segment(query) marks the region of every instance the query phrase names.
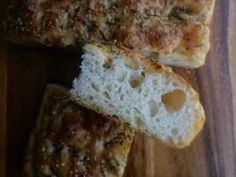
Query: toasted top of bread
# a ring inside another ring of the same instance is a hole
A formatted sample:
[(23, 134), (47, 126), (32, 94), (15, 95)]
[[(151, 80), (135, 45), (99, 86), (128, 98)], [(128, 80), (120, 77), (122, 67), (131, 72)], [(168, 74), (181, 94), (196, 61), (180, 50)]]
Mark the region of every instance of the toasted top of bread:
[(192, 68), (201, 66), (204, 63), (206, 54), (209, 49), (209, 25), (213, 10), (215, 0), (195, 0), (193, 1), (187, 0), (118, 0), (107, 1), (93, 0), (85, 0), (81, 1), (75, 0), (62, 0), (58, 1), (48, 0), (36, 0), (30, 1), (24, 0), (9, 8), (5, 23), (5, 30), (11, 38), (18, 40), (39, 42), (47, 45), (60, 46), (75, 45), (82, 42), (99, 42), (103, 43), (114, 44), (139, 51), (156, 59), (165, 64), (188, 67)]
[(116, 117), (122, 121), (128, 123), (138, 131), (144, 132), (160, 140), (164, 143), (176, 147), (181, 148), (189, 145), (202, 128), (205, 121), (205, 116), (203, 108), (199, 100), (199, 96), (186, 81), (169, 69), (155, 62), (144, 56), (131, 51), (120, 50), (114, 47), (108, 46), (88, 44), (84, 46), (84, 53), (82, 56), (81, 74), (74, 80), (71, 95), (72, 99), (78, 103), (105, 115)]
[(26, 156), (25, 167), (25, 172), (24, 176), (31, 177), (37, 177), (56, 176), (65, 177), (74, 176), (115, 177), (121, 177), (124, 171), (128, 154), (134, 134), (130, 127), (126, 124), (122, 124), (117, 121), (97, 114), (91, 111), (81, 107), (69, 100), (68, 91), (63, 87), (56, 85), (48, 85), (44, 97), (38, 119), (37, 126), (30, 138), (30, 142)]

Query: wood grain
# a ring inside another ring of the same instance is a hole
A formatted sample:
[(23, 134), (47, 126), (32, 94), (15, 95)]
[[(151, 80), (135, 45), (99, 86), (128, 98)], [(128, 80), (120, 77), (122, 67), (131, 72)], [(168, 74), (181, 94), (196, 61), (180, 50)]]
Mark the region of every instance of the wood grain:
[[(6, 123), (7, 111), (6, 113), (7, 107), (7, 45), (2, 42), (0, 38), (0, 177), (4, 177), (5, 175), (5, 171), (6, 147)], [(4, 7), (6, 2), (0, 1), (0, 23), (4, 12), (1, 7)], [(0, 37), (1, 39), (1, 34)]]
[[(208, 55), (206, 65), (199, 69), (187, 71), (183, 69), (173, 69), (177, 72), (192, 84), (195, 89), (199, 92), (201, 100), (206, 112), (207, 120), (203, 130), (190, 147), (180, 150), (173, 149), (165, 146), (153, 139), (140, 134), (136, 135), (129, 158), (127, 167), (125, 177), (236, 177), (236, 116), (236, 54), (236, 0), (217, 0), (212, 26), (212, 45), (211, 50)], [(7, 177), (18, 177), (21, 170), (22, 159), (29, 135), (33, 127), (46, 83), (50, 82), (57, 83), (70, 87), (73, 77), (78, 74), (78, 66), (80, 62), (80, 57), (79, 53), (56, 50), (28, 48), (6, 44), (0, 41), (0, 135), (1, 135), (0, 142), (0, 176), (4, 177), (4, 170)], [(2, 4), (5, 0), (1, 1), (0, 12), (6, 8)], [(6, 143), (7, 151), (3, 151)], [(6, 153), (6, 164), (4, 159)]]
[[(228, 24), (228, 36), (227, 40), (228, 44), (229, 60), (229, 68), (231, 81), (232, 91), (233, 111), (234, 109), (233, 115), (234, 121), (234, 125), (236, 125), (236, 68), (235, 70), (236, 62), (236, 25), (235, 21), (236, 23), (236, 1), (230, 1), (229, 4), (229, 11), (235, 13), (229, 13)], [(236, 131), (234, 131), (235, 135), (235, 142), (236, 140)]]
[(5, 175), (5, 155), (6, 147), (5, 149), (6, 139), (6, 116), (7, 98), (7, 67), (6, 48), (7, 50), (6, 45), (3, 45), (0, 40), (0, 177), (6, 176)]

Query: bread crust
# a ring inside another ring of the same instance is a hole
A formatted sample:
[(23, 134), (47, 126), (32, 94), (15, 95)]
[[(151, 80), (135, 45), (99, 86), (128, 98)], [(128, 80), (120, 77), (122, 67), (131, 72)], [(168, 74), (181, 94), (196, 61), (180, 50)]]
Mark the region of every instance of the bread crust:
[(134, 134), (130, 127), (126, 124), (122, 124), (118, 121), (101, 116), (91, 111), (81, 107), (69, 100), (67, 88), (56, 85), (48, 85), (45, 93), (36, 128), (31, 136), (25, 160), (24, 169), (24, 176), (31, 177), (42, 176), (51, 176), (60, 174), (60, 176), (93, 176), (99, 177), (110, 176), (114, 177), (118, 176), (121, 177), (123, 174), (128, 154), (133, 138)]
[(52, 46), (62, 46), (75, 45), (86, 42), (98, 42), (112, 44), (140, 51), (156, 59), (160, 59), (161, 63), (187, 67), (198, 67), (204, 64), (205, 58), (210, 46), (209, 41), (210, 33), (209, 28), (210, 20), (213, 14), (214, 0), (197, 0), (193, 1), (187, 0), (141, 0), (137, 1), (131, 0), (100, 1), (96, 0), (85, 0), (81, 1), (73, 0), (61, 0), (56, 2), (52, 0), (36, 1), (30, 1), (24, 0), (14, 6), (9, 8), (5, 23), (5, 29), (9, 37), (18, 40), (38, 42)]

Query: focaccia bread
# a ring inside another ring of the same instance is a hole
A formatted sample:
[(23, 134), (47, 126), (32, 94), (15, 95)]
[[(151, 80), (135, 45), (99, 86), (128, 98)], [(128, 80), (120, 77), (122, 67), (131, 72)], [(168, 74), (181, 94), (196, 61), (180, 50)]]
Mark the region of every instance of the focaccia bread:
[(214, 0), (117, 0), (56, 0), (18, 0), (14, 6), (9, 7), (4, 25), (5, 31), (10, 39), (18, 41), (32, 42), (36, 42), (51, 46), (59, 46), (78, 45), (84, 42), (98, 42), (112, 44), (130, 49), (134, 49), (154, 58), (164, 64), (194, 68), (198, 67), (204, 64), (206, 55), (209, 49), (209, 38), (210, 34), (209, 25), (213, 12)]
[(122, 177), (126, 164), (128, 154), (133, 138), (134, 133), (127, 124), (122, 124), (113, 119), (101, 116), (91, 111), (81, 107), (69, 100), (68, 95), (68, 91), (63, 87), (56, 85), (48, 85), (44, 97), (39, 115), (36, 129), (31, 136), (29, 145), (26, 156), (24, 168), (24, 177), (45, 177), (52, 176), (69, 177), (78, 177), (82, 176), (91, 177)]
[(100, 45), (88, 44), (84, 46), (84, 54), (82, 55), (81, 72), (79, 76), (74, 80), (71, 92), (71, 96), (73, 100), (82, 105), (105, 115), (117, 117), (122, 121), (130, 124), (135, 130), (144, 132), (158, 139), (164, 143), (179, 148), (187, 146), (192, 142), (195, 136), (199, 133), (203, 126), (205, 121), (205, 116), (203, 108), (200, 102), (198, 93), (182, 78), (178, 75), (174, 73), (169, 69), (155, 62), (144, 56), (132, 51), (127, 52), (119, 50), (115, 47)]

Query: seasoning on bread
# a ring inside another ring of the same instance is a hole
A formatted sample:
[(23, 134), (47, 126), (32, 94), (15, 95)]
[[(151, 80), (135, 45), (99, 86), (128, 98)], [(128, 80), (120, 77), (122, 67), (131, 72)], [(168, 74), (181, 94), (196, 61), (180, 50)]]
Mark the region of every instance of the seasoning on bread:
[(97, 42), (109, 44), (114, 44), (141, 52), (158, 60), (164, 64), (193, 68), (199, 67), (205, 63), (205, 58), (210, 46), (209, 41), (210, 34), (209, 25), (212, 17), (215, 0), (136, 0), (114, 0), (110, 1), (104, 0), (62, 0), (58, 1), (50, 0), (22, 0), (9, 8), (6, 16), (5, 25), (5, 31), (11, 40), (30, 42), (36, 42), (51, 46), (60, 46), (77, 45), (84, 42)]
[(102, 177), (121, 177), (124, 171), (128, 154), (133, 138), (134, 133), (127, 124), (122, 124), (115, 120), (99, 115), (92, 111), (81, 107), (69, 100), (68, 91), (63, 87), (56, 85), (48, 85), (44, 97), (38, 119), (37, 126), (31, 136), (29, 145), (26, 156), (24, 168), (24, 176), (29, 177), (46, 177), (50, 176), (71, 177), (87, 176)]

